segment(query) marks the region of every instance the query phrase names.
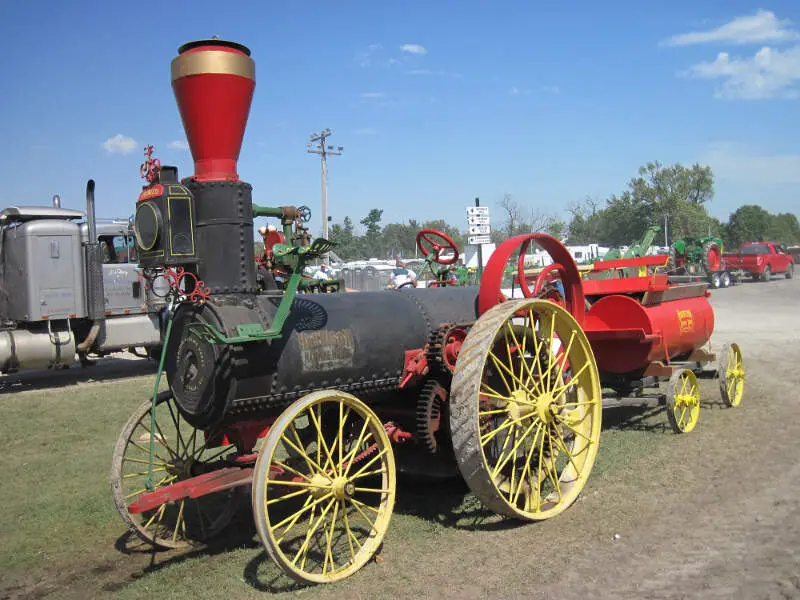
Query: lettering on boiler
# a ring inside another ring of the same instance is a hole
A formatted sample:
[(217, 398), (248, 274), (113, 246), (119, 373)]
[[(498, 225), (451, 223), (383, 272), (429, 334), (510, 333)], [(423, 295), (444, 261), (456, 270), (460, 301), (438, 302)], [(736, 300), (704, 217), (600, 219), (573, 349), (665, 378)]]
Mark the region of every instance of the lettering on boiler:
[(694, 326), (693, 315), (691, 310), (676, 310), (679, 321), (680, 334), (685, 334), (694, 331)]

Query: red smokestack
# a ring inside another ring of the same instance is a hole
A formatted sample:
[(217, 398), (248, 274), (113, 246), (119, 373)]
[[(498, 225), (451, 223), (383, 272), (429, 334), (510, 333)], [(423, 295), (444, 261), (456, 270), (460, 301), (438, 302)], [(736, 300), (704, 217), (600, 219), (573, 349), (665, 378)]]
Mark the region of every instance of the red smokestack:
[(194, 178), (199, 181), (220, 180), (238, 180), (237, 164), (255, 85), (255, 67), (248, 48), (237, 43), (219, 40), (201, 40), (185, 44), (178, 49), (179, 55), (171, 63), (172, 86), (195, 164)]

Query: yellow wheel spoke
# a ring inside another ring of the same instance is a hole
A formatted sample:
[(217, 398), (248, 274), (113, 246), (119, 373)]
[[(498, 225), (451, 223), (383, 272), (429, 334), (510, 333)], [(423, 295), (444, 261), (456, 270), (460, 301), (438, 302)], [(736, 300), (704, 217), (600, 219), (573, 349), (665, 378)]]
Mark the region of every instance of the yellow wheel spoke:
[(325, 574), (328, 562), (328, 558), (330, 558), (331, 570), (335, 570), (335, 566), (332, 549), (333, 539), (333, 534), (337, 517), (339, 507), (339, 503), (335, 502), (333, 506), (333, 512), (330, 527), (325, 529), (326, 546), (323, 564), (323, 574)]
[[(276, 543), (279, 544), (290, 530), (291, 530), (303, 514), (304, 509), (308, 508), (312, 509), (312, 520), (314, 507), (309, 504), (313, 501), (313, 496), (309, 495), (304, 503), (303, 507), (294, 514), (291, 518), (291, 522), (286, 526), (282, 535), (276, 539)], [(277, 530), (278, 526), (275, 526), (271, 529)], [(266, 504), (269, 504), (273, 501), (267, 501)], [(280, 499), (275, 499), (275, 501), (279, 501)]]
[(271, 526), (271, 530), (276, 530), (284, 525), (290, 521), (297, 515), (301, 515), (333, 496), (332, 491), (313, 501), (312, 503), (305, 505), (295, 513), (285, 518), (281, 521)]
[(352, 463), (362, 444), (366, 442), (365, 433), (371, 434), (368, 430), (369, 422), (365, 419), (361, 430), (351, 451), (350, 450), (344, 459), (343, 459), (347, 466), (342, 474), (343, 476), (347, 476), (352, 465)]
[(534, 420), (527, 428), (523, 434), (516, 442), (513, 446), (509, 454), (501, 461), (498, 458), (498, 463), (492, 472), (492, 478), (496, 477), (502, 469), (516, 452), (521, 444), (524, 442), (528, 435), (537, 424), (538, 420)]
[(321, 425), (321, 405), (317, 405), (320, 413), (319, 421), (313, 406), (309, 407), (308, 410), (317, 432), (317, 444), (318, 448), (321, 446), (325, 454), (325, 466), (326, 470), (330, 466), (332, 472), (336, 473), (336, 464), (333, 459), (332, 454), (324, 438)]
[(354, 498), (350, 498), (349, 500), (359, 513), (362, 517), (370, 526), (370, 534), (376, 530), (374, 522), (365, 514), (361, 507), (376, 509), (358, 501)]
[(309, 543), (320, 524), (324, 519), (328, 512), (335, 502), (335, 499), (329, 498), (330, 501), (307, 531), (305, 540), (297, 552), (291, 564), (296, 564), (302, 553), (304, 560), (307, 554)]
[(526, 477), (530, 478), (530, 463), (537, 445), (537, 442), (539, 435), (543, 430), (543, 425), (539, 423), (533, 435), (533, 440), (526, 456), (524, 466), (515, 490), (511, 499), (511, 503), (516, 506), (518, 499), (521, 490), (526, 481)]
[[(266, 504), (268, 506), (304, 494), (310, 494), (307, 489), (302, 489), (294, 492), (288, 493), (272, 499), (267, 501)], [(309, 498), (313, 498), (313, 497), (309, 495)]]
[(359, 477), (365, 470), (390, 451), (390, 447), (386, 447), (373, 457), (351, 476), (347, 476), (351, 479), (354, 479)]

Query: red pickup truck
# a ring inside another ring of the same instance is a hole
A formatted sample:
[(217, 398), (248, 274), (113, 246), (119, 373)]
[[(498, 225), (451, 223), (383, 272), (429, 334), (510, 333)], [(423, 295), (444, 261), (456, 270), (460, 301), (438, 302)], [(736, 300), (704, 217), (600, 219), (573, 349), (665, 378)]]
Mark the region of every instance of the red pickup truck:
[(792, 255), (788, 253), (785, 247), (779, 244), (770, 242), (746, 242), (741, 245), (736, 253), (725, 253), (723, 257), (729, 271), (738, 272), (751, 275), (754, 280), (769, 281), (773, 274), (784, 274), (787, 279), (793, 278), (794, 262)]

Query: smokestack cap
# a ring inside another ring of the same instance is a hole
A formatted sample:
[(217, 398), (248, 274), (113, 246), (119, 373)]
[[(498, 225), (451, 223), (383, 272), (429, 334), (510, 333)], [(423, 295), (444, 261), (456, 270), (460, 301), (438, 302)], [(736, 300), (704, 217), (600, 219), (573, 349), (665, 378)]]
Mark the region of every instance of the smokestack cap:
[(236, 42), (216, 39), (208, 39), (206, 40), (199, 40), (186, 43), (180, 46), (178, 50), (179, 55), (191, 50), (200, 47), (215, 46), (237, 50), (247, 56), (251, 56), (251, 52), (249, 48)]

